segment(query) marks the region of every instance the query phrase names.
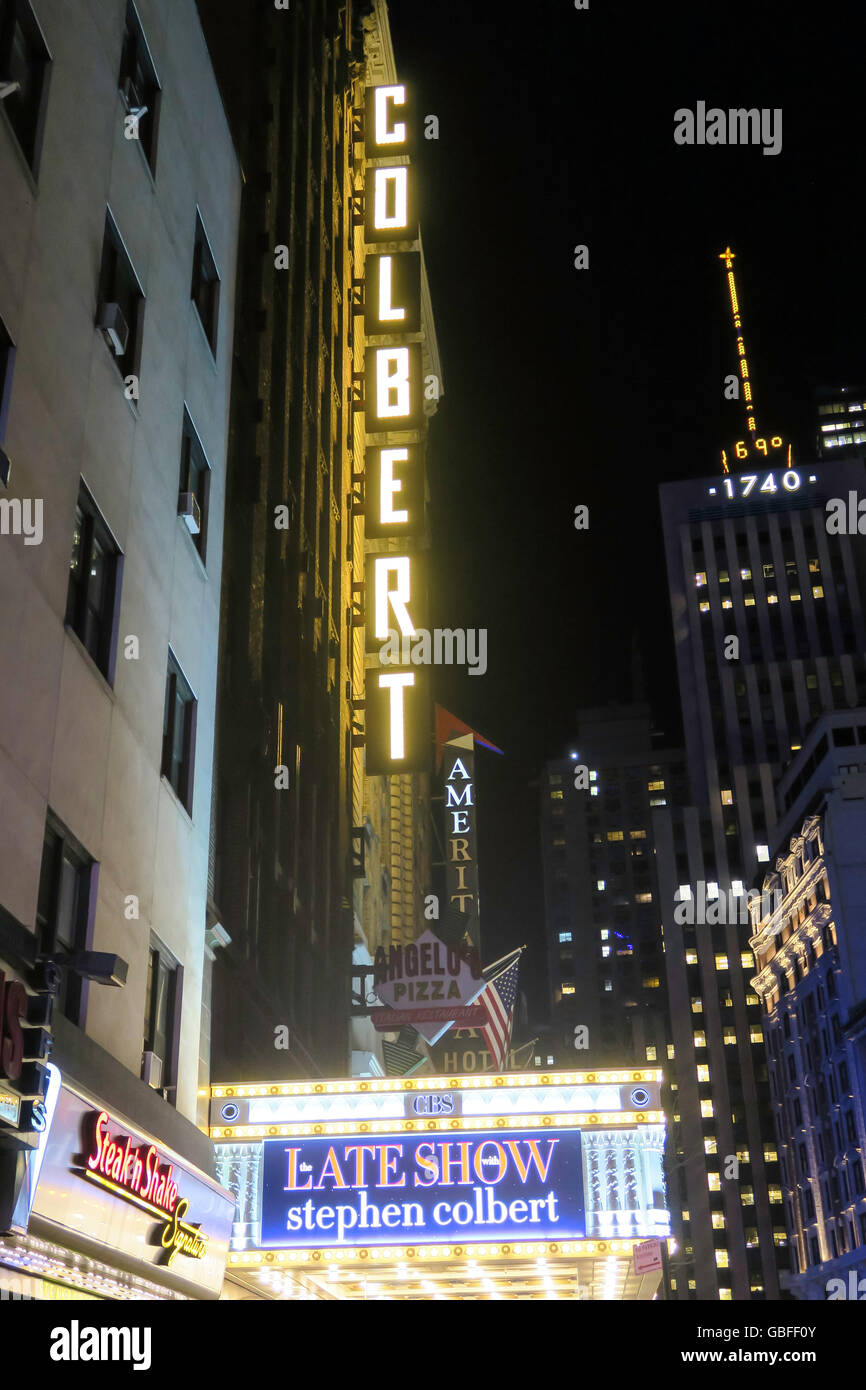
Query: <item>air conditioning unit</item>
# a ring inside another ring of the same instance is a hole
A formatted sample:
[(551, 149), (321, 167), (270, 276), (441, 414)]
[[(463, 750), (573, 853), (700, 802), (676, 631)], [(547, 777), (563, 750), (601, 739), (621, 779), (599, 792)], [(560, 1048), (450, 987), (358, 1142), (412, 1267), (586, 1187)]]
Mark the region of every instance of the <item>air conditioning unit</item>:
[(199, 505), (194, 494), (190, 492), (180, 492), (178, 502), (178, 515), (182, 517), (189, 531), (193, 535), (199, 534), (201, 529), (201, 515)]
[(126, 352), (129, 335), (129, 328), (119, 304), (112, 302), (106, 302), (101, 305), (99, 314), (98, 325), (116, 356), (121, 356)]
[(142, 1056), (141, 1079), (155, 1089), (161, 1089), (163, 1068), (163, 1060), (155, 1053), (151, 1051), (144, 1051)]
[(8, 456), (2, 448), (0, 448), (0, 482), (4, 487), (8, 487), (11, 477), (11, 471), (12, 467), (11, 462)]

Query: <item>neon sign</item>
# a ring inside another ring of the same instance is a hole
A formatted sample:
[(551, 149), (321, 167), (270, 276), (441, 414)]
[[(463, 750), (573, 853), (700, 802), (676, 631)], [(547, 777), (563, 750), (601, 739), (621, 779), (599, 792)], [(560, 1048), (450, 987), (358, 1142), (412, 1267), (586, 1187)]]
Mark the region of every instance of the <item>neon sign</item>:
[(716, 484), (711, 484), (708, 488), (708, 494), (716, 497), (721, 489), (725, 498), (732, 500), (748, 498), (752, 494), (773, 495), (780, 492), (787, 493), (797, 493), (804, 483), (813, 483), (817, 480), (814, 474), (806, 476), (797, 470), (788, 469), (782, 472), (752, 473), (724, 476), (721, 481), (721, 488)]
[(188, 1198), (180, 1197), (172, 1163), (160, 1167), (160, 1155), (155, 1145), (135, 1145), (131, 1136), (110, 1133), (110, 1116), (104, 1110), (90, 1117), (93, 1125), (92, 1152), (87, 1156), (82, 1175), (150, 1212), (165, 1223), (158, 1242), (166, 1252), (166, 1264), (171, 1265), (177, 1253), (202, 1260), (207, 1252), (207, 1238), (197, 1226), (184, 1221), (189, 1205)]
[(466, 1132), (447, 1138), (418, 1135), (264, 1140), (261, 1245), (288, 1248), (317, 1245), (446, 1243), (455, 1240), (565, 1239), (585, 1237), (581, 1134), (577, 1129)]
[[(365, 515), (367, 540), (374, 542), (399, 537), (404, 548), (398, 551), (377, 547), (368, 551), (365, 583), (368, 647), (379, 649), (393, 631), (410, 638), (424, 621), (418, 610), (424, 590), (421, 556), (406, 543), (423, 531), (422, 449), (408, 436), (424, 427), (424, 409), (421, 331), (421, 269), (414, 204), (414, 172), (406, 160), (413, 134), (409, 97), (403, 84), (368, 88), (365, 118), (365, 234), (368, 244), (389, 243), (388, 249), (367, 257), (365, 269), (364, 319), (366, 336), (363, 409), (366, 434), (380, 437), (365, 452)], [(431, 752), (425, 724), (426, 683), (417, 669), (383, 669), (380, 663), (368, 669), (365, 694), (366, 770), (371, 775), (426, 770)]]

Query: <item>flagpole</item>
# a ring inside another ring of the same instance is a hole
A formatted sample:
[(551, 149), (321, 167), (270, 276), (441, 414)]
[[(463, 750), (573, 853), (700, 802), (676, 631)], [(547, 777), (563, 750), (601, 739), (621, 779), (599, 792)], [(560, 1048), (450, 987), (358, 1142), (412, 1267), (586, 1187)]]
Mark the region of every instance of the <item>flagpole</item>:
[(484, 968), (485, 978), (491, 972), (501, 965), (509, 963), (527, 949), (527, 946), (524, 944), (494, 962), (490, 965)]

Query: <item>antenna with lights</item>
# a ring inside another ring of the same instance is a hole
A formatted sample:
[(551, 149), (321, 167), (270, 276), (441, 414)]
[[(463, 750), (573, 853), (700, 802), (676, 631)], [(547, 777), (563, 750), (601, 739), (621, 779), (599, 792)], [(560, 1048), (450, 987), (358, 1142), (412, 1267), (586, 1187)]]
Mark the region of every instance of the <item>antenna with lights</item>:
[[(747, 428), (753, 436), (756, 432), (756, 427), (751, 382), (742, 331), (742, 321), (739, 306), (733, 269), (733, 261), (735, 254), (729, 246), (719, 256), (725, 263), (736, 339), (747, 419)], [(729, 471), (725, 460), (725, 472)]]

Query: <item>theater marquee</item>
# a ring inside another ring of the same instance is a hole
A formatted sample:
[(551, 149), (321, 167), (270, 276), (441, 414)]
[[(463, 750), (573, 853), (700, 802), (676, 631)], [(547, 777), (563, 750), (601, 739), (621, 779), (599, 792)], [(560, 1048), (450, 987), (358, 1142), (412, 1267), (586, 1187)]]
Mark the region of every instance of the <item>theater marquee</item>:
[(634, 1243), (670, 1234), (663, 1175), (664, 1120), (659, 1098), (660, 1072), (652, 1071), (531, 1074), (281, 1083), (211, 1088), (211, 1136), (216, 1148), (218, 1176), (239, 1196), (228, 1267), (236, 1272), (281, 1269), (312, 1272), (318, 1267), (378, 1270), (385, 1284), (399, 1264), (400, 1278), (413, 1261), (443, 1275), (442, 1262), (456, 1262), (464, 1273), (467, 1254), (484, 1261), (573, 1261), (604, 1256), (622, 1261), (626, 1279)]

